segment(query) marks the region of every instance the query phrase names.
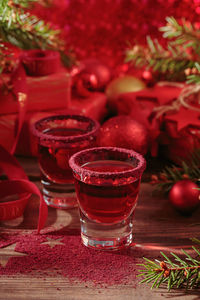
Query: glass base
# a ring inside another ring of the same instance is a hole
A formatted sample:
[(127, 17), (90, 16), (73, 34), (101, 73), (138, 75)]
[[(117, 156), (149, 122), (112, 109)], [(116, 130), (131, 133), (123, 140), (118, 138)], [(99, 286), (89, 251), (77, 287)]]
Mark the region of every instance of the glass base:
[(80, 211), (81, 231), (81, 236), (83, 244), (88, 247), (97, 249), (102, 250), (118, 250), (128, 246), (133, 243), (133, 214), (132, 214), (124, 220), (119, 223), (111, 224), (107, 224), (97, 223), (89, 219)]
[(77, 200), (74, 185), (72, 184), (69, 185), (65, 184), (61, 184), (51, 183), (48, 181), (41, 180), (42, 186), (42, 188), (43, 198), (47, 205), (55, 208), (62, 209), (68, 209), (73, 208), (77, 206)]

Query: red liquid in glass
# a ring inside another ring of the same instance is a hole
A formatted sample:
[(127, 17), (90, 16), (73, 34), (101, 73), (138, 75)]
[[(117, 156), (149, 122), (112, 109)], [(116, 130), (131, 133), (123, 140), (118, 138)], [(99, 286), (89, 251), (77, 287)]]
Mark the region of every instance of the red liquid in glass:
[[(66, 183), (70, 184), (73, 183), (73, 179), (72, 172), (69, 166), (68, 161), (72, 154), (81, 150), (86, 147), (81, 147), (80, 143), (78, 147), (73, 147), (73, 142), (67, 143), (65, 149), (63, 146), (59, 148), (59, 141), (51, 140), (48, 147), (40, 144), (39, 147), (39, 163), (43, 174), (50, 180), (55, 183), (65, 184)], [(80, 129), (58, 128), (53, 129), (44, 132), (54, 136), (60, 136), (64, 137), (81, 135), (85, 132)], [(55, 144), (58, 143), (58, 145)], [(87, 144), (88, 147), (88, 143)]]
[[(82, 211), (89, 218), (97, 222), (106, 223), (116, 223), (121, 221), (130, 215), (135, 206), (137, 199), (139, 188), (140, 181), (139, 179), (131, 183), (126, 184), (126, 178), (124, 178), (124, 184), (116, 186), (112, 185), (106, 185), (105, 180), (100, 178), (99, 181), (99, 185), (86, 184), (86, 183), (76, 180), (75, 181), (77, 197)], [(103, 172), (119, 172), (126, 171), (130, 170), (134, 168), (131, 163), (120, 161), (107, 160), (103, 161), (94, 161), (86, 164), (81, 167), (92, 171)]]

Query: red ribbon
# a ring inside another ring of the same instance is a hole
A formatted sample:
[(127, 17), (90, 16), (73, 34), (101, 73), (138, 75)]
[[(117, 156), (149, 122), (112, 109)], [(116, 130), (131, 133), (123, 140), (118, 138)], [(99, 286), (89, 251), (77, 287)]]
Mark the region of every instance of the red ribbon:
[[(37, 232), (39, 233), (44, 226), (47, 218), (48, 213), (48, 209), (46, 204), (44, 201), (40, 191), (35, 184), (29, 181), (28, 178), (23, 169), (19, 164), (15, 157), (9, 153), (0, 145), (0, 168), (4, 171), (8, 178), (8, 180), (4, 180), (0, 182), (0, 219), (11, 219), (19, 216), (19, 212), (22, 214), (28, 200), (32, 194), (37, 195), (40, 199), (39, 217), (38, 221)], [(19, 194), (19, 199), (13, 201), (5, 202), (1, 202), (1, 199), (6, 196), (14, 195)]]
[[(16, 84), (13, 87), (13, 91), (14, 95), (16, 95), (18, 103), (18, 121), (16, 134), (14, 142), (9, 154), (0, 144), (0, 175), (2, 170), (7, 176), (8, 180), (0, 181), (0, 220), (7, 220), (16, 218), (22, 215), (26, 206), (28, 200), (32, 194), (37, 195), (40, 199), (40, 203), (38, 224), (37, 228), (38, 234), (44, 226), (47, 218), (48, 213), (48, 209), (46, 204), (44, 201), (40, 191), (34, 183), (30, 182), (25, 172), (16, 159), (12, 154), (14, 154), (19, 138), (24, 121), (26, 112), (27, 104), (27, 97), (26, 93), (27, 91), (25, 82), (26, 80), (26, 76), (24, 70), (20, 63), (12, 75), (12, 78)], [(7, 197), (18, 194), (20, 197), (16, 200), (6, 202), (2, 198)]]

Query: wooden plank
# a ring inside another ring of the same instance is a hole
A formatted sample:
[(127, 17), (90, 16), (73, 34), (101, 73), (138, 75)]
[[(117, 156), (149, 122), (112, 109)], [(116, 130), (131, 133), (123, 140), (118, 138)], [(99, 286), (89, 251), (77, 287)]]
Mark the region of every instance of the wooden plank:
[[(199, 291), (191, 291), (186, 294), (183, 290), (173, 291), (169, 294), (166, 290), (160, 289), (151, 291), (148, 284), (139, 285), (137, 278), (132, 284), (102, 287), (100, 286), (94, 286), (91, 282), (85, 283), (78, 282), (74, 283), (70, 282), (68, 278), (58, 275), (40, 277), (37, 273), (40, 270), (36, 270), (34, 276), (19, 274), (11, 277), (7, 276), (1, 276), (0, 281), (0, 300), (10, 300), (36, 299), (47, 300), (56, 299), (60, 300), (64, 299), (73, 300), (115, 300), (148, 299), (150, 298), (155, 299), (173, 298), (173, 300), (187, 300), (198, 299)], [(142, 183), (138, 203), (135, 214), (134, 227), (135, 242), (136, 244), (132, 252), (138, 263), (142, 262), (142, 257), (159, 258), (161, 249), (167, 254), (171, 251), (180, 254), (180, 248), (188, 249), (191, 244), (190, 237), (199, 237), (200, 227), (200, 209), (196, 210), (193, 215), (189, 217), (185, 217), (176, 212), (167, 199), (159, 195), (155, 196), (153, 192), (153, 187), (147, 183)], [(36, 228), (39, 203), (37, 197), (33, 196), (30, 200), (22, 217), (12, 221), (2, 222), (0, 225), (0, 230), (1, 234), (6, 233), (18, 232), (18, 234), (30, 233)], [(46, 226), (46, 233), (56, 229), (62, 229), (63, 235), (71, 233), (79, 234), (79, 217), (77, 209), (67, 210), (57, 210), (49, 207), (48, 220)], [(39, 187), (39, 172), (35, 159), (23, 159), (23, 165), (27, 173)]]

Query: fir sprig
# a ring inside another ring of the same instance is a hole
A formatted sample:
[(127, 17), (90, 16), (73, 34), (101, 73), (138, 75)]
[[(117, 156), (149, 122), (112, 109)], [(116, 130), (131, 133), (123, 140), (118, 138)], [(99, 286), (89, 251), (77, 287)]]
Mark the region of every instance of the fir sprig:
[(169, 46), (169, 49), (165, 49), (158, 41), (157, 39), (153, 40), (148, 36), (147, 39), (147, 48), (137, 45), (131, 49), (127, 51), (126, 56), (126, 62), (134, 62), (136, 66), (141, 67), (148, 66), (146, 67), (152, 68), (153, 71), (157, 71), (164, 74), (168, 71), (168, 77), (174, 78), (174, 72), (178, 72), (183, 74), (180, 76), (185, 76), (183, 72), (185, 69), (194, 67), (195, 63), (188, 59), (186, 53), (180, 50), (173, 46)]
[[(35, 0), (1, 0), (0, 5), (0, 52), (3, 53), (4, 46), (4, 42), (8, 42), (17, 47), (23, 49), (49, 49), (54, 50), (60, 52), (64, 62), (67, 67), (70, 67), (74, 62), (74, 58), (70, 52), (66, 54), (65, 48), (65, 44), (60, 35), (60, 30), (54, 29), (46, 22), (33, 15), (25, 9), (29, 7), (30, 4), (36, 2)], [(0, 63), (2, 71), (3, 69), (3, 63)]]
[[(194, 251), (195, 257), (192, 257), (186, 250), (181, 250), (185, 258), (183, 259), (178, 256), (175, 253), (171, 252), (172, 260), (165, 254), (161, 252), (163, 259), (162, 261), (157, 260), (153, 261), (146, 258), (144, 258), (144, 264), (138, 265), (143, 268), (139, 270), (140, 274), (138, 276), (145, 277), (141, 282), (152, 283), (151, 288), (158, 288), (164, 284), (170, 290), (175, 287), (177, 288), (184, 287), (188, 289), (196, 288), (200, 286), (200, 251), (196, 247), (192, 246), (192, 248)], [(196, 239), (194, 240), (200, 244), (200, 240)]]
[(50, 48), (62, 49), (63, 43), (59, 37), (60, 31), (52, 29), (50, 25), (44, 21), (39, 19), (35, 16), (31, 15), (29, 12), (25, 11), (23, 7), (28, 6), (29, 3), (36, 2), (32, 0), (24, 1), (14, 1), (2, 0), (0, 4), (0, 35), (3, 40), (9, 42), (14, 45), (20, 48), (24, 49), (39, 48), (43, 49)]
[(188, 179), (194, 182), (199, 186), (200, 186), (200, 149), (196, 149), (190, 156), (190, 158), (186, 161), (182, 161), (181, 166), (179, 167), (174, 165), (165, 167), (162, 172), (158, 175), (152, 175), (152, 184), (156, 184), (156, 188), (157, 190), (161, 190), (162, 192), (167, 193), (171, 190), (172, 186), (179, 180)]
[(182, 50), (186, 50), (189, 49), (189, 52), (186, 54), (190, 57), (194, 57), (195, 52), (198, 56), (198, 60), (199, 59), (200, 51), (200, 30), (199, 30), (190, 22), (184, 19), (183, 18), (179, 24), (176, 19), (173, 17), (167, 17), (166, 19), (167, 23), (166, 26), (161, 27), (159, 30), (163, 33), (163, 37), (171, 40), (173, 41), (169, 44), (172, 45), (181, 46)]
[(126, 62), (132, 62), (137, 66), (150, 68), (159, 74), (164, 75), (166, 80), (177, 80), (181, 81), (187, 79), (191, 83), (200, 83), (200, 72), (198, 67), (200, 60), (200, 30), (198, 30), (189, 22), (183, 19), (179, 24), (174, 17), (170, 17), (166, 17), (167, 25), (158, 29), (163, 32), (163, 36), (167, 39), (167, 46), (165, 47), (160, 44), (157, 39), (152, 39), (148, 35), (147, 39), (147, 43), (146, 47), (138, 45), (136, 45), (126, 51)]

